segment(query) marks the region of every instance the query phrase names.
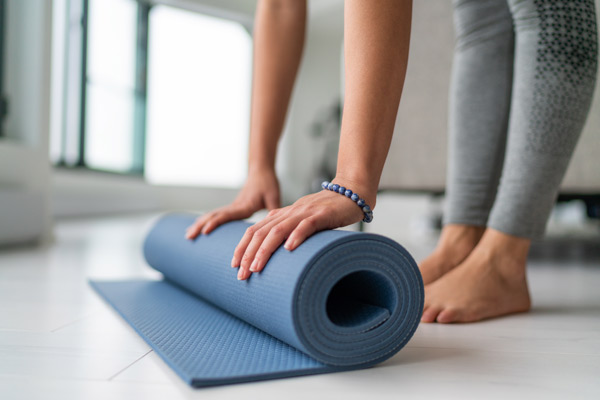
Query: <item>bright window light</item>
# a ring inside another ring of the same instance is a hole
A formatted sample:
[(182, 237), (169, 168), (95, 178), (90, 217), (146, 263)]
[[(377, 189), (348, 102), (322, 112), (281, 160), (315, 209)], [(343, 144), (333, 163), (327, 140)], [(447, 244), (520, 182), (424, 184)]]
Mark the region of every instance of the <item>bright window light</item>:
[(157, 184), (196, 185), (218, 187), (236, 187), (241, 185), (246, 175), (250, 102), (252, 44), (250, 34), (238, 23), (164, 6), (154, 6), (150, 16), (146, 147), (145, 174), (148, 181)]
[(135, 85), (136, 33), (137, 2), (129, 0), (91, 0), (89, 4), (89, 26), (86, 125), (86, 133), (85, 152), (87, 165), (92, 168), (121, 172), (128, 172), (133, 166), (133, 156)]

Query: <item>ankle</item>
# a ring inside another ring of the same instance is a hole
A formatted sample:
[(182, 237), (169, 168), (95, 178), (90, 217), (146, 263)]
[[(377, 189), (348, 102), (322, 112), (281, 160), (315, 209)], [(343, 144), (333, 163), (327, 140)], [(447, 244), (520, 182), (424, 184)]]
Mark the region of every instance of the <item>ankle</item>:
[(500, 257), (507, 256), (522, 261), (526, 261), (531, 243), (531, 239), (510, 235), (488, 227), (481, 239), (478, 247), (482, 247), (488, 251), (492, 257)]
[(493, 229), (487, 229), (476, 248), (478, 255), (486, 260), (485, 264), (492, 266), (507, 278), (513, 278), (522, 279), (525, 275), (527, 257), (531, 243), (530, 239), (509, 235)]
[(445, 250), (462, 250), (466, 249), (468, 251), (472, 250), (478, 243), (481, 239), (486, 229), (480, 226), (456, 224), (447, 224), (443, 229), (440, 238), (438, 248)]

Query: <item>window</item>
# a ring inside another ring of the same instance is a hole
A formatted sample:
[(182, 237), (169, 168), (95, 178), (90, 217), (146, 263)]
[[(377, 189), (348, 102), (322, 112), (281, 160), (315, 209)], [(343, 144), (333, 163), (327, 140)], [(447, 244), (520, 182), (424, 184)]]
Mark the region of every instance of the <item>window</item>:
[(252, 43), (248, 31), (239, 23), (172, 7), (131, 0), (63, 0), (67, 16), (61, 23), (66, 24), (65, 54), (61, 66), (64, 70), (61, 124), (53, 132), (52, 159), (58, 164), (123, 173), (141, 173), (151, 183), (234, 187), (242, 183), (246, 173), (247, 139), (249, 126)]
[(150, 182), (165, 184), (194, 184), (212, 186), (237, 186), (243, 183), (246, 172), (247, 146), (250, 106), (251, 53), (251, 37), (240, 24), (216, 18), (188, 12), (164, 6), (155, 6), (150, 19), (146, 176)]
[(134, 124), (135, 104), (136, 40), (137, 4), (130, 0), (90, 0), (87, 21), (87, 54), (84, 120), (85, 124), (84, 152), (86, 165), (92, 168), (120, 172), (128, 172), (134, 169), (134, 138), (135, 128)]

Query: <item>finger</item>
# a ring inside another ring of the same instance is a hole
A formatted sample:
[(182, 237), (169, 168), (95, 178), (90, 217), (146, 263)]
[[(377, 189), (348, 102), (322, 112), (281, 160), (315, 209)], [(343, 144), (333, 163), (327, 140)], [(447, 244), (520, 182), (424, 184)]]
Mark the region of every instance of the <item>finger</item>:
[(256, 252), (254, 259), (250, 267), (250, 272), (258, 272), (262, 271), (272, 255), (294, 229), (297, 225), (299, 221), (288, 219), (272, 227), (268, 234)]
[(208, 234), (221, 225), (229, 221), (243, 219), (249, 217), (251, 213), (249, 209), (242, 207), (237, 207), (228, 209), (214, 215), (214, 217), (205, 222), (203, 229), (201, 231), (202, 234)]
[(327, 220), (323, 217), (318, 215), (314, 215), (309, 217), (302, 220), (298, 225), (290, 234), (284, 246), (288, 250), (293, 250), (296, 248), (310, 236), (316, 232), (325, 229), (327, 226)]
[(250, 269), (254, 260), (256, 253), (271, 230), (278, 225), (277, 221), (262, 227), (255, 232), (242, 257), (240, 265), (240, 269), (238, 272), (238, 279), (243, 280), (247, 279), (251, 274)]
[(192, 239), (196, 238), (199, 234), (202, 228), (208, 219), (210, 219), (215, 213), (216, 212), (211, 212), (206, 214), (205, 214), (197, 218), (193, 224), (189, 227), (187, 228), (185, 237), (187, 238), (185, 239)]
[(268, 212), (267, 217), (273, 217), (278, 214), (281, 209), (277, 208), (278, 209), (273, 209)]
[(273, 218), (267, 217), (266, 218), (247, 228), (245, 233), (236, 247), (232, 259), (231, 266), (235, 268), (235, 267), (239, 267), (243, 256), (246, 250), (251, 241), (253, 236), (257, 231), (268, 223), (273, 221)]

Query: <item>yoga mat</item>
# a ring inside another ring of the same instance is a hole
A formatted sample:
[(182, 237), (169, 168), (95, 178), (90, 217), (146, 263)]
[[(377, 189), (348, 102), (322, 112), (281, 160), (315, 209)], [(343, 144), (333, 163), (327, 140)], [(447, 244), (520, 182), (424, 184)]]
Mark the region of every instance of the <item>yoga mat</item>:
[(92, 286), (148, 343), (183, 380), (196, 387), (347, 370), (370, 367), (393, 356), (410, 340), (419, 323), (423, 306), (423, 283), (417, 266), (410, 254), (399, 244), (385, 237), (366, 233), (332, 230), (317, 232), (292, 252), (278, 247), (261, 274), (253, 274), (248, 281), (237, 281), (237, 269), (229, 267), (234, 249), (250, 224), (242, 221), (230, 222), (192, 241), (183, 238), (186, 229), (197, 217), (190, 214), (170, 214), (159, 219), (147, 236), (144, 245), (144, 255), (149, 265), (163, 274), (164, 280), (92, 281)]

